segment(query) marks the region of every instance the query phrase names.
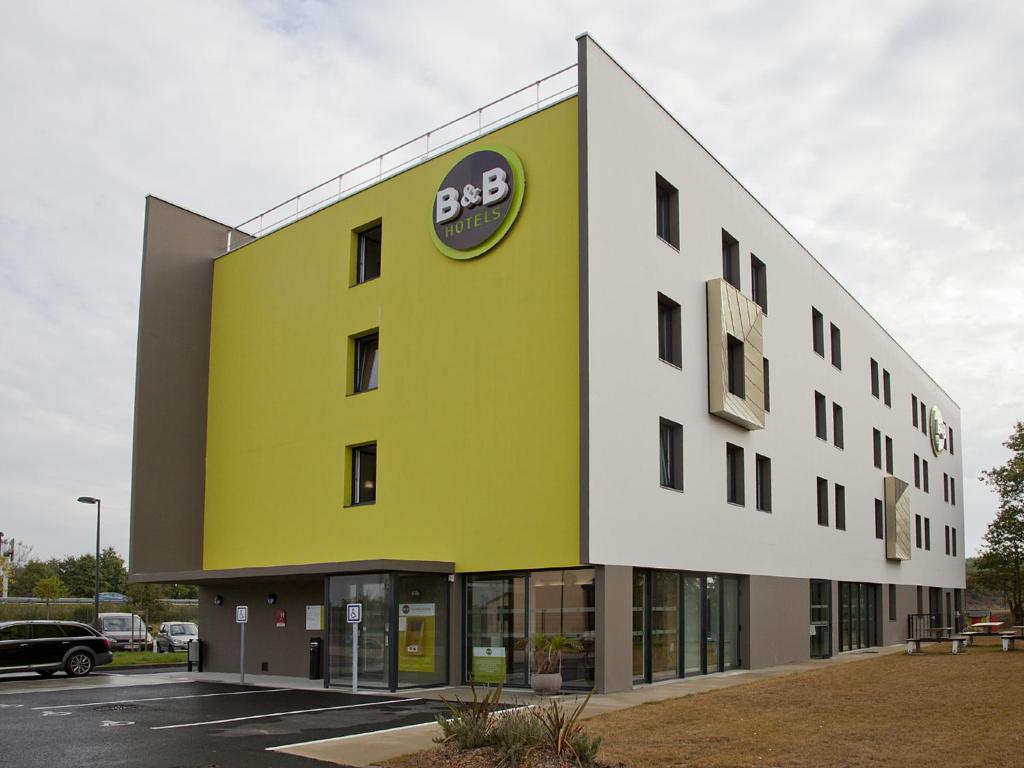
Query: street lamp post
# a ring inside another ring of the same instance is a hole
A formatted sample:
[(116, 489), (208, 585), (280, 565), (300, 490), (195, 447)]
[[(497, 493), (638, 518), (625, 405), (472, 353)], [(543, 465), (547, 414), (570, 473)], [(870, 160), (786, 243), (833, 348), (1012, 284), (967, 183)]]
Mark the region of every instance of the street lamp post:
[(98, 498), (84, 496), (77, 499), (78, 502), (86, 504), (95, 504), (97, 508), (96, 541), (95, 586), (94, 611), (94, 626), (98, 631), (100, 627), (99, 618), (100, 607), (99, 606), (100, 584), (100, 526), (101, 500)]

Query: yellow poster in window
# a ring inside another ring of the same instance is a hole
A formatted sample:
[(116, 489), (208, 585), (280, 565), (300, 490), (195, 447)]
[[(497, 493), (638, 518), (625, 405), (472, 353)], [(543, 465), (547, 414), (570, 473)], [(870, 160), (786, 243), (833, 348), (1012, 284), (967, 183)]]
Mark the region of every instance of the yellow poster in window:
[(407, 603), (399, 605), (399, 672), (435, 672), (435, 603)]

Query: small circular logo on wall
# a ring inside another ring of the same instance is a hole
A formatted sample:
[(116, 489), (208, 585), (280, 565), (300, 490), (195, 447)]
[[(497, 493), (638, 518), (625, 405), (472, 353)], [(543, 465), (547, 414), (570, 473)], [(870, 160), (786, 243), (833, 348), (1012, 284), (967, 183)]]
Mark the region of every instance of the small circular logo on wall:
[(947, 426), (938, 407), (932, 406), (930, 413), (930, 434), (933, 453), (937, 456), (947, 449), (948, 432)]
[(448, 172), (438, 187), (432, 207), (431, 228), (432, 237), (439, 250), (448, 257), (460, 260), (470, 259), (481, 255), (497, 245), (511, 227), (520, 209), (525, 191), (525, 177), (521, 161), (516, 153), (509, 148), (501, 146), (490, 146), (475, 151), (459, 160)]

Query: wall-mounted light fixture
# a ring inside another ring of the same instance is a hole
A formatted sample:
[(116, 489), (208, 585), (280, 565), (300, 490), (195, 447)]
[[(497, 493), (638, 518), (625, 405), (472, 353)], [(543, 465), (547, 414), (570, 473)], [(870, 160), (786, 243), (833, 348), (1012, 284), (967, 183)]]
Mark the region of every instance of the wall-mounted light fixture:
[(277, 601), (277, 597), (276, 593), (271, 593), (266, 596), (266, 601), (268, 605), (274, 605)]
[(223, 596), (219, 594), (216, 594), (213, 599), (214, 604), (219, 606), (223, 604), (224, 600)]

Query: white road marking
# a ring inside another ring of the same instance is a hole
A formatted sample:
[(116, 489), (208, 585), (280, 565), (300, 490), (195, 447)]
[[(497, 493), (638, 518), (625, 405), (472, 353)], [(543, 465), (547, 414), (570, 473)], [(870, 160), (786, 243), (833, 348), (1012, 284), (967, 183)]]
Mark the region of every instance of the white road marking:
[[(260, 689), (258, 690), (235, 691), (201, 694), (194, 694), (174, 696), (116, 700), (66, 705), (60, 706), (63, 709), (133, 703), (200, 698), (232, 695), (240, 695), (279, 692), (289, 689)], [(53, 707), (35, 707), (34, 710), (50, 709)]]
[[(115, 684), (104, 683), (92, 685), (85, 682), (75, 685), (68, 685), (56, 687), (42, 687), (35, 685), (30, 689), (8, 690), (0, 691), (0, 696), (8, 696), (43, 693), (60, 692), (71, 690), (81, 690), (108, 689), (116, 687), (143, 687), (148, 686), (200, 682), (192, 679), (177, 679), (141, 680), (137, 682), (119, 682)], [(136, 679), (150, 676), (136, 675), (106, 675), (106, 677), (118, 677), (125, 680)], [(101, 678), (102, 673), (97, 673), (95, 678)]]
[(341, 710), (371, 706), (379, 706), (389, 704), (422, 700), (417, 698), (401, 698), (391, 700), (338, 706), (270, 713), (256, 715), (180, 724), (151, 727), (151, 730), (157, 730), (172, 729), (210, 725), (243, 721), (273, 717), (279, 717), (310, 713)]
[(25, 706), (22, 704), (0, 704), (0, 709), (9, 708), (19, 708)]
[(112, 721), (106, 720), (101, 723), (99, 727), (107, 727), (126, 726), (135, 725), (134, 721)]
[(61, 711), (43, 711), (40, 716), (62, 716), (71, 715), (71, 712)]

